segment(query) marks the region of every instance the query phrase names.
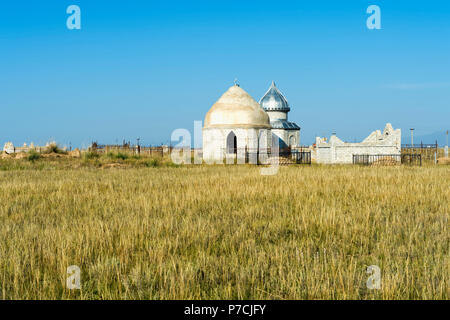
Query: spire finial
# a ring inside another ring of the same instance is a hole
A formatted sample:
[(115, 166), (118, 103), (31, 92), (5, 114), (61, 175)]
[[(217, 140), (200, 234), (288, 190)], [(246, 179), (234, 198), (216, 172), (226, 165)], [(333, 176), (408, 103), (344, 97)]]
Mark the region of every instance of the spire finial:
[(238, 82), (238, 80), (236, 77), (234, 80), (234, 86), (238, 86), (239, 87), (240, 86)]
[(271, 85), (272, 87), (276, 87), (276, 85), (274, 81), (272, 81)]

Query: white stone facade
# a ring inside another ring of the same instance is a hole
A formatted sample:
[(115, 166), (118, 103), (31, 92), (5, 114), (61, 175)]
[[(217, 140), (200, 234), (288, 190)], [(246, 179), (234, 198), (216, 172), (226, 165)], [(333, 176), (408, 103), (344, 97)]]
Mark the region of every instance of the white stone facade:
[(325, 138), (316, 137), (316, 159), (317, 163), (328, 164), (349, 164), (353, 162), (353, 155), (401, 155), (401, 130), (399, 129), (394, 130), (391, 124), (389, 122), (382, 133), (378, 130), (374, 131), (365, 139), (360, 143), (348, 143), (341, 140), (333, 134), (328, 142)]
[[(267, 150), (271, 143), (271, 139), (270, 129), (244, 128), (203, 128), (203, 158), (205, 162), (210, 164), (217, 163), (234, 163), (235, 159), (239, 163), (245, 163), (245, 151), (256, 154), (256, 150)], [(249, 162), (256, 164), (256, 159), (249, 159)], [(234, 141), (234, 135), (236, 138)]]
[(14, 146), (12, 142), (8, 142), (4, 144), (3, 151), (8, 154), (12, 154), (16, 151), (15, 150)]

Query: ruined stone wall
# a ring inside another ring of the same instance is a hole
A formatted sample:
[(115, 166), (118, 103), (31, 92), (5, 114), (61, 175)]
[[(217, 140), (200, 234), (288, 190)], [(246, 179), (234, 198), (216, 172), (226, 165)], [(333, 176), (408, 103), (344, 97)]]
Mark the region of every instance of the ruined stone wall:
[[(12, 142), (8, 142), (4, 144), (3, 151), (4, 152), (8, 154), (19, 153), (25, 153), (29, 152), (33, 150), (37, 152), (43, 152), (52, 144), (57, 144), (54, 142), (49, 142), (44, 146), (36, 146), (32, 143), (28, 146), (26, 143), (19, 147), (18, 146), (14, 146)], [(64, 151), (68, 148), (64, 147), (63, 149)]]
[(347, 164), (353, 162), (353, 155), (401, 155), (401, 130), (399, 129), (394, 130), (388, 122), (383, 132), (383, 133), (379, 130), (373, 132), (365, 139), (360, 143), (348, 143), (341, 140), (334, 135), (333, 135), (328, 142), (325, 138), (316, 137), (316, 159), (317, 163), (330, 164)]

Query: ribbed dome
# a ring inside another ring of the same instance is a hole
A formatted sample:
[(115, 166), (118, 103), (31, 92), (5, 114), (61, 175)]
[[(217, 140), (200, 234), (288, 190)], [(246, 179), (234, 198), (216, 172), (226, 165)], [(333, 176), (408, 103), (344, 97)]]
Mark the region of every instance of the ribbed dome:
[(273, 81), (269, 89), (261, 99), (260, 104), (263, 109), (267, 111), (286, 111), (286, 112), (290, 111), (289, 105), (286, 98), (284, 96), (278, 89)]
[(205, 116), (204, 128), (236, 127), (245, 128), (265, 128), (269, 129), (271, 127), (268, 115), (261, 107), (248, 93), (238, 86), (234, 85), (228, 89), (212, 107)]

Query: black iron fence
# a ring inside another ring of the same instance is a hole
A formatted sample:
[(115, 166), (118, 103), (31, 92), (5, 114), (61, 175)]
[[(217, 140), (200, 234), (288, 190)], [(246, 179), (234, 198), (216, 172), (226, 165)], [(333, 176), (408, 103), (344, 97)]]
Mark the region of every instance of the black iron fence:
[(129, 143), (125, 143), (121, 145), (109, 145), (99, 144), (95, 142), (89, 147), (89, 151), (94, 151), (98, 153), (119, 152), (131, 153), (141, 155), (155, 156), (159, 156), (163, 157), (165, 153), (169, 155), (173, 147), (167, 146), (151, 146), (133, 145)]
[(401, 157), (401, 162), (402, 164), (417, 165), (421, 166), (422, 164), (422, 155), (420, 154), (402, 154)]
[(438, 149), (439, 147), (438, 142), (437, 144), (437, 140), (434, 144), (422, 144), (424, 143), (416, 144), (403, 144), (400, 146), (404, 149)]
[(402, 154), (421, 154), (421, 160), (429, 163), (432, 162), (436, 162), (436, 160), (442, 157), (445, 157), (445, 150), (443, 147), (439, 147), (437, 140), (435, 144), (422, 144), (424, 143), (416, 144), (402, 144), (402, 151), (401, 149)]
[[(297, 164), (311, 164), (311, 151), (305, 151), (285, 149), (281, 149), (277, 151), (270, 149), (257, 149), (239, 148), (235, 148), (231, 153), (229, 149), (223, 149), (224, 160), (226, 158), (227, 163), (240, 163), (242, 162), (252, 164), (266, 164), (271, 163), (271, 159), (278, 158), (278, 162), (280, 165)], [(237, 159), (242, 159), (241, 162)]]
[(353, 155), (353, 164), (368, 165), (398, 165), (402, 164), (411, 165), (417, 165), (422, 166), (422, 158), (421, 154), (389, 154), (387, 155)]
[(296, 164), (311, 164), (311, 152), (297, 151), (293, 151), (292, 154), (295, 160)]

